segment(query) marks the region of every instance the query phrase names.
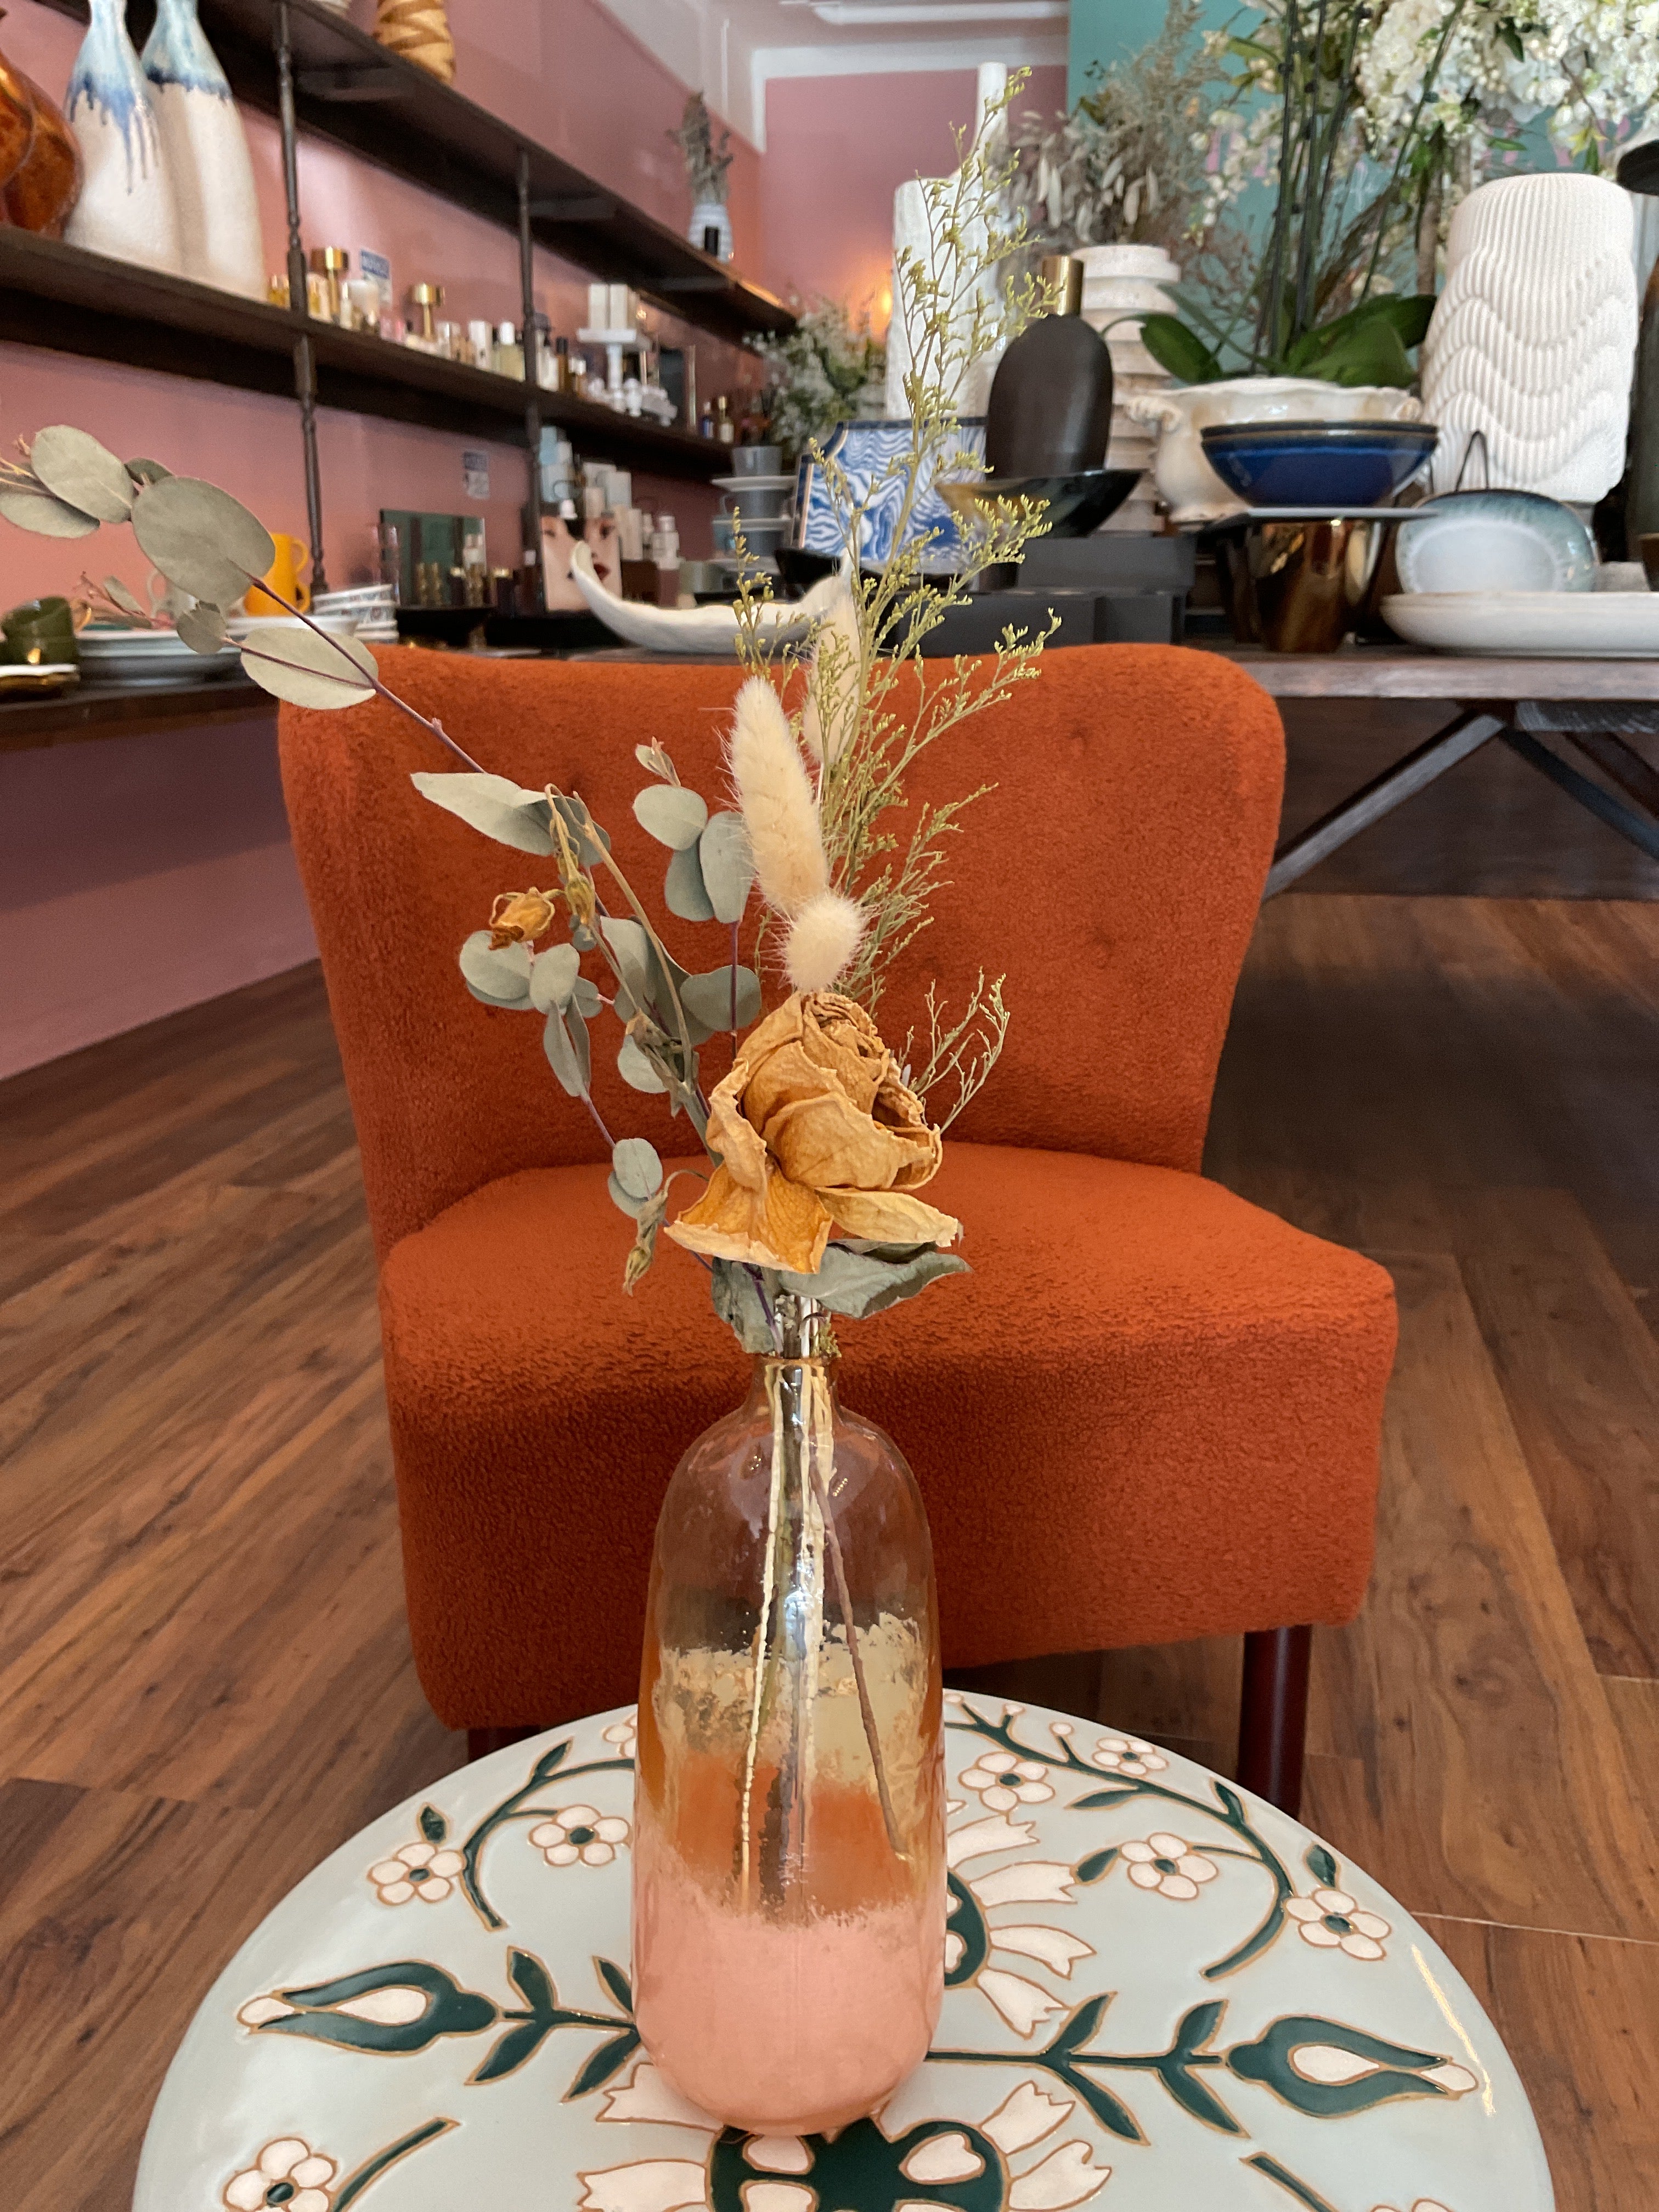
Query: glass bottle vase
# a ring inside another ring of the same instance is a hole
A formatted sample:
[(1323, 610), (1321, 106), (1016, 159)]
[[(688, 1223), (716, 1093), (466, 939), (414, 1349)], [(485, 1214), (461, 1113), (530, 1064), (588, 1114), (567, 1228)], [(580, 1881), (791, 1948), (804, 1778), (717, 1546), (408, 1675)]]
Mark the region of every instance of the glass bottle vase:
[(927, 2054), (942, 2001), (945, 1887), (940, 1663), (930, 1536), (915, 1480), (887, 1436), (838, 1406), (825, 1316), (811, 1303), (783, 1297), (777, 1304), (778, 1352), (758, 1358), (746, 1402), (694, 1443), (672, 1477), (659, 1519), (647, 1613), (638, 1726), (633, 1941), (635, 2016), (645, 2048), (674, 2089), (720, 2121), (757, 2133), (801, 2134), (839, 2126), (876, 2108)]

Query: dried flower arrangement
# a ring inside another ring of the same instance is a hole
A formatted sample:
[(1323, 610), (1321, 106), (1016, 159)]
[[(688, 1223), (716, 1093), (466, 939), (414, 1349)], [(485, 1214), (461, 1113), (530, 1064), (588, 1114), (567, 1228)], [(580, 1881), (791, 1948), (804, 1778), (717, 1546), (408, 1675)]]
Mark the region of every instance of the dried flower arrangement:
[(821, 298), (800, 310), (794, 330), (787, 337), (760, 336), (748, 342), (768, 371), (763, 401), (771, 436), (792, 459), (862, 411), (879, 413), (884, 402), (886, 346), (873, 336), (869, 304), (854, 313), (845, 304)]
[(695, 204), (716, 203), (724, 206), (727, 198), (726, 175), (732, 161), (730, 131), (722, 130), (718, 148), (714, 143), (713, 121), (702, 90), (688, 93), (681, 122), (676, 129), (665, 134), (681, 150), (684, 161), (688, 184)]
[[(873, 1313), (966, 1264), (950, 1252), (960, 1224), (917, 1196), (941, 1164), (941, 1131), (989, 1073), (1008, 1025), (999, 977), (951, 1014), (929, 993), (929, 1035), (896, 1056), (872, 1018), (890, 964), (926, 928), (962, 812), (981, 793), (916, 808), (902, 842), (887, 823), (921, 751), (1034, 674), (1044, 637), (1007, 632), (988, 665), (957, 662), (924, 679), (921, 642), (984, 567), (1012, 558), (1042, 525), (1042, 503), (1014, 500), (976, 526), (953, 576), (929, 576), (927, 535), (905, 544), (879, 575), (858, 576), (853, 561), (862, 511), (843, 483), (849, 574), (805, 647), (771, 657), (759, 615), (767, 586), (748, 563), (740, 595), (740, 649), (751, 673), (737, 700), (727, 754), (736, 805), (717, 811), (683, 783), (659, 743), (637, 749), (648, 780), (634, 801), (638, 822), (668, 852), (663, 902), (676, 919), (729, 932), (727, 960), (696, 972), (678, 962), (579, 794), (489, 772), (385, 684), (368, 647), (311, 623), (262, 632), (240, 647), (243, 668), (269, 692), (307, 708), (343, 708), (378, 696), (425, 728), (459, 765), (412, 779), (423, 796), (501, 844), (551, 863), (546, 883), (505, 891), (459, 951), (466, 988), (486, 1006), (536, 1014), (554, 1076), (593, 1118), (611, 1152), (611, 1196), (635, 1224), (623, 1287), (635, 1287), (665, 1233), (710, 1266), (715, 1308), (752, 1350), (774, 1345), (779, 1299), (790, 1295), (854, 1318)], [(43, 535), (76, 538), (122, 520), (184, 604), (178, 634), (203, 653), (224, 649), (228, 614), (274, 562), (272, 539), (252, 513), (217, 486), (117, 457), (79, 428), (57, 425), (0, 467), (0, 516)], [(999, 216), (1011, 167), (982, 133), (957, 175), (928, 187), (937, 238), (953, 250), (902, 262), (899, 295), (913, 334), (912, 445), (870, 490), (909, 515), (920, 487), (940, 471), (974, 474), (950, 398), (964, 364), (1019, 327), (1043, 298), (1030, 276), (1008, 279), (999, 301), (986, 281), (1024, 247), (1025, 225)], [(621, 1025), (618, 1071), (635, 1091), (663, 1096), (708, 1148), (709, 1171), (696, 1202), (670, 1221), (672, 1176), (648, 1140), (613, 1138), (592, 1097), (590, 1024), (605, 1012)], [(762, 1011), (761, 977), (738, 959), (739, 930), (756, 886), (789, 995), (738, 1043)], [(733, 1038), (731, 1071), (705, 1093), (698, 1051), (722, 1030)]]

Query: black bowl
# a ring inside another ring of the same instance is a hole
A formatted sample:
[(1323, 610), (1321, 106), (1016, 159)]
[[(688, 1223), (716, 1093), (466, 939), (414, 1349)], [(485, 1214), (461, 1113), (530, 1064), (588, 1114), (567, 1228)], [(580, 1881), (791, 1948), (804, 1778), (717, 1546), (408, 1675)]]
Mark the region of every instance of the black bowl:
[(937, 478), (935, 488), (960, 519), (968, 520), (977, 513), (994, 522), (998, 507), (1014, 499), (1043, 500), (1047, 504), (1043, 529), (1048, 535), (1066, 539), (1089, 535), (1121, 507), (1139, 479), (1140, 471), (1101, 469), (1060, 476), (976, 479), (954, 482)]

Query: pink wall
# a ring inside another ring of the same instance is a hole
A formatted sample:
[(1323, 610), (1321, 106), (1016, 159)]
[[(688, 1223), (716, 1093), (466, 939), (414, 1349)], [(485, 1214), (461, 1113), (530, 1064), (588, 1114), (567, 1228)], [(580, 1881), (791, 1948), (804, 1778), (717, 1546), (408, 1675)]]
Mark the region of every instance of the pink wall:
[[(871, 301), (877, 330), (884, 327), (889, 310), (892, 203), (896, 186), (915, 177), (947, 175), (957, 167), (953, 128), (973, 120), (976, 95), (975, 72), (963, 70), (886, 76), (773, 79), (768, 85), (762, 251), (766, 283), (781, 293)], [(1034, 70), (1018, 106), (1050, 112), (1064, 104), (1065, 70), (1056, 67)]]

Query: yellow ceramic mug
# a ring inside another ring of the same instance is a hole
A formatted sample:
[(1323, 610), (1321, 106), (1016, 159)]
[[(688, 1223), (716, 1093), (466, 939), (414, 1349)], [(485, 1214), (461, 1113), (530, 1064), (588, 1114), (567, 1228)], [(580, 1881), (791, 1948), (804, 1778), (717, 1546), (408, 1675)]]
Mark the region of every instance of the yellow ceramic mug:
[[(301, 580), (301, 571), (310, 563), (311, 552), (304, 542), (285, 533), (273, 532), (276, 557), (263, 580), (264, 583), (291, 606), (304, 610), (309, 607), (310, 589)], [(257, 616), (281, 615), (286, 611), (268, 592), (253, 586), (245, 595), (244, 604), (246, 613)]]

